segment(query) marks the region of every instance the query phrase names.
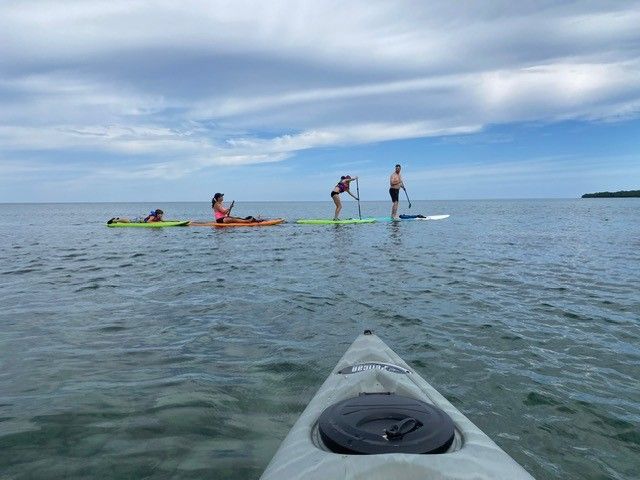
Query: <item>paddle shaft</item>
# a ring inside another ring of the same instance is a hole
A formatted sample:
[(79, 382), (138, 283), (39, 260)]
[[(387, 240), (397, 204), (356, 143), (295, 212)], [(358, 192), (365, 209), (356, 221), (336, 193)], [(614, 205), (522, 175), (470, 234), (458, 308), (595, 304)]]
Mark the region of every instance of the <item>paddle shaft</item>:
[(408, 203), (408, 208), (411, 208), (411, 203), (409, 199), (408, 194), (405, 187), (404, 186), (402, 187), (405, 193)]
[(362, 219), (361, 214), (360, 199), (359, 186), (359, 182), (357, 178), (356, 181), (357, 195), (358, 207), (359, 217), (360, 221)]

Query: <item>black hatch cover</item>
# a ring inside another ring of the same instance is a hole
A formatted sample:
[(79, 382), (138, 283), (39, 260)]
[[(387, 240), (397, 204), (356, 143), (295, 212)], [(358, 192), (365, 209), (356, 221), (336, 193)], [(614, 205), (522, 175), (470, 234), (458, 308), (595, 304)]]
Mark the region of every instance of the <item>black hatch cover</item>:
[(445, 452), (454, 440), (454, 424), (450, 417), (443, 411), (437, 407), (415, 399), (390, 393), (364, 393), (356, 397), (341, 401), (329, 407), (319, 417), (319, 430), (321, 437), (327, 448), (336, 453), (357, 454), (408, 453), (419, 454), (433, 454)]

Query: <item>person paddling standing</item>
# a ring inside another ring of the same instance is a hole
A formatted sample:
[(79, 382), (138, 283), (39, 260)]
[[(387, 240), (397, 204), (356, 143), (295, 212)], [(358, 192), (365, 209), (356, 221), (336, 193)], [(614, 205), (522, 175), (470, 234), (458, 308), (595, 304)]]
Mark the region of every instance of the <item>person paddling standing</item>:
[(391, 217), (394, 219), (398, 219), (398, 212), (397, 214), (399, 203), (399, 193), (400, 189), (404, 187), (403, 181), (400, 173), (401, 169), (401, 165), (397, 164), (395, 166), (395, 171), (391, 174), (390, 179), (390, 184), (389, 193), (391, 197), (392, 203)]
[(351, 181), (357, 180), (358, 177), (351, 178), (348, 174), (345, 176), (341, 176), (340, 180), (331, 192), (331, 196), (336, 206), (334, 217), (334, 221), (339, 220), (339, 215), (342, 208), (341, 201), (339, 195), (344, 192), (348, 193), (352, 197), (357, 200), (360, 200), (356, 196), (351, 193), (349, 189)]

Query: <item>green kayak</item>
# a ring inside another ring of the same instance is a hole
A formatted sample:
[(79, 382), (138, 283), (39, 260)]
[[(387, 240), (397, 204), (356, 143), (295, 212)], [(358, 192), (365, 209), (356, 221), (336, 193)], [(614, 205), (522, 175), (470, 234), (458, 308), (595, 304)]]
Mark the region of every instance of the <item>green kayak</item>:
[(150, 222), (146, 223), (142, 222), (116, 222), (106, 225), (109, 227), (132, 227), (153, 228), (170, 227), (183, 226), (187, 226), (189, 223), (188, 219), (187, 221), (172, 221)]
[(365, 218), (361, 219), (346, 219), (342, 220), (322, 219), (300, 219), (295, 222), (301, 224), (319, 225), (332, 224), (357, 224), (372, 223), (376, 222), (376, 218)]

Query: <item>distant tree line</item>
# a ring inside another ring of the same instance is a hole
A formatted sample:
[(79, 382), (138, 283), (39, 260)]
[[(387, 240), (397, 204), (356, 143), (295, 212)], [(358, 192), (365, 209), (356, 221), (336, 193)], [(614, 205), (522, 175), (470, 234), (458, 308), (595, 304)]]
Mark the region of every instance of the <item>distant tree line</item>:
[(589, 193), (582, 195), (582, 198), (610, 198), (614, 197), (618, 198), (623, 197), (640, 197), (640, 190), (632, 190), (630, 191), (604, 192)]

